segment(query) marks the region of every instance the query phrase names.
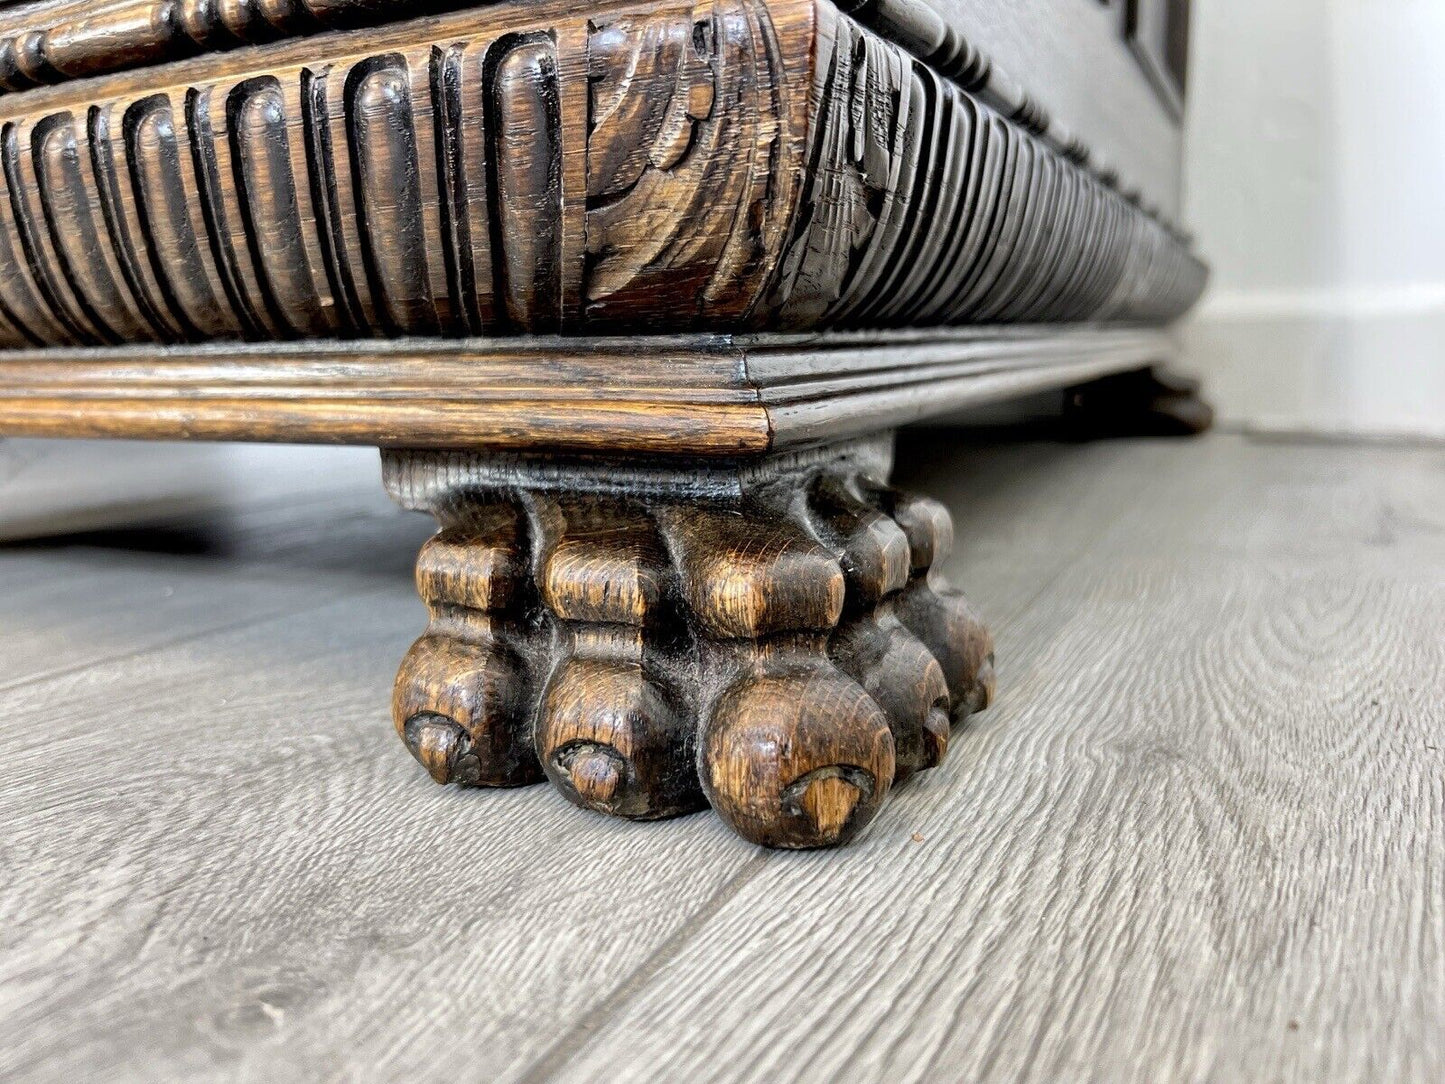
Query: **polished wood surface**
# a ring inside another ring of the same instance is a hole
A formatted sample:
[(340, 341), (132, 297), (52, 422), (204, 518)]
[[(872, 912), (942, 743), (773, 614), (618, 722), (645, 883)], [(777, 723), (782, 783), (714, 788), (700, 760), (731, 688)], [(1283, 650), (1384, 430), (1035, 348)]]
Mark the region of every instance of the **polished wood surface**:
[[(1176, 0), (1126, 0), (1096, 7), (1063, 0), (1025, 7), (974, 0), (840, 0), (839, 9), (973, 91), (1004, 115), (1023, 123), (1136, 199), (1173, 216), (1178, 212), (1179, 135), (1176, 118), (1155, 109), (1142, 75), (1157, 76), (1171, 114), (1182, 98), (1180, 31), (1187, 32), (1187, 4)], [(485, 5), (493, 0), (144, 0), (8, 0), (0, 40), (0, 94), (30, 88), (341, 28), (367, 26)], [(1144, 67), (1136, 72), (1117, 46), (1127, 36)]]
[(549, 778), (573, 803), (598, 812), (644, 820), (680, 815), (709, 804), (744, 838), (773, 847), (806, 848), (846, 843), (876, 815), (894, 782), (943, 762), (953, 727), (988, 705), (994, 690), (992, 641), (975, 611), (932, 570), (952, 547), (953, 525), (943, 506), (884, 485), (892, 449), (875, 441), (749, 467), (677, 472), (677, 477), (622, 483), (594, 465), (458, 462), (462, 457), (399, 452), (386, 458), (387, 487), (403, 505), (431, 511), (443, 525), (418, 558), (417, 583), (432, 620), (401, 666), (393, 701), (394, 725), (408, 748), (436, 782), (508, 788)]
[(1170, 360), (1177, 349), (1169, 336), (1156, 330), (1033, 327), (792, 336), (656, 336), (597, 339), (531, 338), (498, 340), (272, 344), (24, 352), (12, 365), (0, 358), (0, 431), (39, 436), (122, 436), (354, 443), (401, 447), (476, 447), (713, 457), (762, 454), (827, 439), (860, 435), (971, 405), (1073, 384)]
[(421, 15), (474, 4), (433, 0), (205, 0), (35, 0), (29, 3), (9, 1), (2, 8), (4, 19), (0, 39), (0, 92), (15, 91), (185, 58), (196, 53), (218, 51), (314, 33), (326, 28), (353, 26), (390, 18)]
[(991, 322), (1166, 321), (1190, 306), (1204, 286), (1204, 269), (1179, 237), (1030, 130), (1030, 116), (1009, 117), (821, 0), (727, 0), (703, 11), (661, 0), (545, 0), (270, 45), (0, 98), (4, 198), (0, 200), (0, 345), (12, 347), (331, 336), (438, 336), (864, 327)]

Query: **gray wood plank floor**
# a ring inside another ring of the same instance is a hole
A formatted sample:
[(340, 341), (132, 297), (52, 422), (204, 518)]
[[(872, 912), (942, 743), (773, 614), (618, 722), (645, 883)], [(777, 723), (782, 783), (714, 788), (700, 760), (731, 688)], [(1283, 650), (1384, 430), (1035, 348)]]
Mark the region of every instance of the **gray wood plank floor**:
[[(1000, 701), (957, 739), (945, 767), (907, 783), (859, 843), (840, 853), (766, 854), (735, 840), (709, 815), (639, 826), (582, 814), (545, 789), (464, 793), (431, 786), (391, 733), (386, 702), (395, 665), (423, 622), (408, 571), (429, 524), (386, 505), (373, 459), (348, 455), (296, 460), (268, 485), (266, 461), (180, 525), (0, 544), (0, 1079), (924, 1081), (1445, 1080), (1445, 448), (1272, 444), (1219, 435), (1202, 441), (960, 446), (948, 435), (915, 435), (900, 448), (899, 481), (947, 500), (960, 538), (948, 570), (987, 614), (999, 639)], [(34, 535), (44, 444), (0, 445), (0, 516), (9, 491)]]

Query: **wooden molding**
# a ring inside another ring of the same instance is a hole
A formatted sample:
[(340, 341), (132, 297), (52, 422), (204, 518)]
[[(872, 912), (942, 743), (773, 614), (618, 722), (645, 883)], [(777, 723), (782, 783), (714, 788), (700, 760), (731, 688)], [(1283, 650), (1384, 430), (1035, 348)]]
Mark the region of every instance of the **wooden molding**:
[(483, 335), (893, 326), (974, 322), (1166, 321), (1184, 311), (1202, 289), (1205, 269), (1173, 234), (1021, 126), (820, 0), (723, 0), (705, 5), (621, 0), (585, 5), (552, 1), (494, 6), (357, 33), (324, 35), (12, 95), (0, 120), (0, 347), (314, 337)]
[(5, 30), (0, 35), (0, 94), (182, 59), (199, 53), (224, 51), (330, 29), (435, 13), (471, 3), (428, 0), (237, 0), (221, 3), (210, 0), (36, 0), (6, 4)]
[(240, 439), (427, 447), (471, 447), (720, 456), (752, 455), (884, 429), (982, 402), (1060, 387), (1169, 360), (1175, 353), (1169, 336), (1146, 329), (1026, 327), (821, 335), (683, 336), (326, 342), (24, 351), (0, 357), (0, 431), (17, 435)]
[[(237, 0), (222, 4), (196, 0), (34, 0), (9, 6), (6, 31), (0, 35), (0, 94), (179, 60), (201, 53), (217, 52), (338, 29), (378, 24), (484, 6), (497, 0)], [(941, 75), (973, 93), (1006, 118), (1016, 122), (1113, 187), (1120, 179), (1098, 154), (1067, 130), (932, 5), (905, 0), (835, 0), (838, 8), (889, 41), (897, 43)], [(1175, 90), (1170, 108), (1178, 108), (1179, 92)]]

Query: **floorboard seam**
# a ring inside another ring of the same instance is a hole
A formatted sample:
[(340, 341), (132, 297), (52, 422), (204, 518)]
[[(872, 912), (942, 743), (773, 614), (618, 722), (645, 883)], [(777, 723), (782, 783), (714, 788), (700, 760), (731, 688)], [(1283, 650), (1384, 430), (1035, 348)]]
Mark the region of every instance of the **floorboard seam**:
[(648, 986), (659, 971), (689, 943), (713, 917), (759, 873), (771, 857), (767, 852), (755, 855), (680, 924), (677, 930), (648, 955), (624, 980), (594, 1003), (592, 1008), (518, 1078), (518, 1084), (540, 1084), (551, 1079), (617, 1014)]
[(390, 592), (391, 587), (358, 592), (338, 588), (336, 595), (313, 604), (296, 607), (281, 607), (237, 621), (191, 631), (166, 640), (129, 651), (90, 659), (67, 666), (55, 668), (7, 681), (0, 681), (0, 693), (7, 693), (27, 686), (41, 683), (99, 667), (132, 660), (168, 650), (191, 641), (198, 641), (281, 619), (308, 613), (334, 605), (343, 599), (363, 598)]

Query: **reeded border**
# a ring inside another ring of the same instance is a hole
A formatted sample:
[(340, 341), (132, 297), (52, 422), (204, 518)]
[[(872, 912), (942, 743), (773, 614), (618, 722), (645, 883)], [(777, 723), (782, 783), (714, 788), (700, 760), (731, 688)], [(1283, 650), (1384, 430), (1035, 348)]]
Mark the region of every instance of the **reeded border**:
[(977, 404), (1072, 384), (1172, 360), (1176, 346), (1167, 334), (1145, 328), (1025, 328), (819, 335), (659, 336), (586, 339), (543, 337), (516, 340), (331, 342), (36, 351), (0, 358), (0, 433), (39, 436), (235, 439), (412, 447), (567, 451), (586, 454), (638, 453), (678, 457), (742, 458), (885, 429)]
[(0, 345), (14, 348), (208, 340), (433, 336), (877, 328), (988, 323), (1167, 322), (1189, 308), (1204, 286), (1206, 270), (1179, 239), (1019, 123), (820, 0), (605, 0), (544, 0), (211, 56), (19, 95), (0, 117)]

